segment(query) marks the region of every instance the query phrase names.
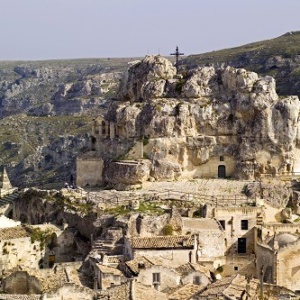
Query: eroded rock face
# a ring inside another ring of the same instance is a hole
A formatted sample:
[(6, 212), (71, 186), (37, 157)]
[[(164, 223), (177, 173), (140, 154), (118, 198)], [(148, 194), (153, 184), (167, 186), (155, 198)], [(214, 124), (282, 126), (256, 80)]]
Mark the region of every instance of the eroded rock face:
[(176, 74), (176, 70), (172, 63), (164, 58), (160, 56), (147, 56), (142, 62), (138, 62), (133, 65), (125, 74), (121, 83), (118, 95), (118, 98), (123, 101), (138, 102), (148, 99), (154, 98), (158, 98), (163, 96), (164, 90), (167, 80), (172, 78)]
[[(270, 76), (259, 78), (256, 73), (230, 67), (219, 69), (212, 67), (205, 67), (192, 70), (183, 75), (175, 75), (175, 69), (169, 61), (159, 56), (149, 56), (132, 66), (125, 74), (118, 93), (119, 101), (112, 104), (105, 120), (113, 127), (115, 136), (110, 135), (109, 144), (111, 150), (107, 150), (108, 143), (102, 135), (95, 143), (105, 143), (97, 148), (105, 157), (115, 158), (126, 153), (140, 141), (145, 145), (139, 147), (142, 158), (148, 158), (147, 172), (140, 173), (128, 166), (128, 171), (122, 169), (125, 165), (107, 162), (109, 168), (107, 179), (112, 183), (122, 182), (130, 184), (147, 180), (176, 180), (184, 178), (212, 178), (229, 176), (238, 178), (252, 179), (263, 174), (274, 176), (300, 170), (299, 148), (299, 100), (297, 96), (277, 97), (275, 80)], [(124, 153), (116, 152), (112, 149), (124, 149)], [(127, 150), (124, 144), (128, 145)]]
[(131, 161), (120, 161), (111, 163), (109, 168), (106, 173), (107, 179), (110, 182), (114, 184), (118, 184), (131, 185), (140, 184), (145, 181), (147, 181), (150, 175), (150, 161), (144, 160), (139, 162)]

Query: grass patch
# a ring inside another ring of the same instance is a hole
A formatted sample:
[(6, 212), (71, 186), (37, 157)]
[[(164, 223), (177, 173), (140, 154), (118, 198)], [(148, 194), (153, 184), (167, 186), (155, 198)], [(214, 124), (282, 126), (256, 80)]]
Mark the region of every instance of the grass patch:
[(115, 215), (125, 215), (129, 213), (130, 213), (130, 208), (129, 210), (126, 206), (122, 205), (119, 205), (121, 206), (112, 207), (114, 208), (110, 208), (103, 210), (107, 213), (109, 213)]
[(48, 240), (50, 243), (53, 233), (53, 231), (49, 229), (48, 229), (44, 231), (39, 228), (36, 228), (30, 227), (29, 230), (31, 233), (31, 243), (38, 242), (40, 243), (40, 250), (43, 250), (45, 247)]
[(165, 211), (156, 204), (157, 203), (149, 202), (141, 202), (138, 209), (136, 211), (149, 214), (156, 215), (162, 215), (164, 212)]

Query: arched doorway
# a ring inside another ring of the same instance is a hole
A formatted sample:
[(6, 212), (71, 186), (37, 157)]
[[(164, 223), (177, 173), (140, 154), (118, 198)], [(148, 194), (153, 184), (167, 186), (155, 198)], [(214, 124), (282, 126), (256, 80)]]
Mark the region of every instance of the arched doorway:
[(225, 178), (226, 176), (226, 169), (225, 165), (219, 165), (218, 168), (218, 178)]

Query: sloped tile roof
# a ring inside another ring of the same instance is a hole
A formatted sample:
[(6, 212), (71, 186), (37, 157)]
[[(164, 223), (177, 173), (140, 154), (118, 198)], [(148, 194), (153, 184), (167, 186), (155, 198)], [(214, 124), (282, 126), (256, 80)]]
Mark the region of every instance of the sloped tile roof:
[(182, 265), (176, 268), (175, 267), (175, 271), (176, 271), (183, 276), (187, 276), (187, 275), (192, 273), (196, 271), (195, 270), (193, 266), (189, 263)]
[(196, 285), (189, 283), (188, 283), (168, 296), (168, 299), (171, 300), (184, 300), (189, 299), (196, 294), (200, 293), (205, 287), (205, 285)]
[(0, 240), (6, 240), (22, 238), (31, 236), (31, 235), (27, 229), (26, 231), (26, 228), (22, 226), (15, 226), (17, 227), (5, 228), (1, 229), (0, 232)]
[[(244, 292), (246, 291), (247, 281), (245, 277), (241, 275), (237, 274), (236, 276), (225, 278), (221, 280), (211, 284), (201, 295), (202, 296), (207, 296), (212, 295), (221, 294), (229, 299), (233, 299), (241, 297)], [(249, 299), (254, 299), (258, 285), (258, 280), (254, 279), (251, 279), (249, 285)]]
[(152, 262), (145, 257), (143, 256), (137, 256), (132, 260), (125, 263), (126, 265), (133, 273), (138, 274), (139, 272), (140, 267), (143, 266), (143, 268), (150, 268), (153, 264)]
[(106, 258), (107, 259), (107, 263), (112, 264), (120, 264), (118, 263), (122, 262), (126, 260), (126, 257), (123, 255), (107, 255)]
[(188, 249), (193, 248), (194, 244), (194, 237), (190, 235), (185, 235), (181, 236), (165, 236), (147, 237), (139, 238), (141, 237), (131, 238), (131, 244), (133, 249)]
[(102, 273), (116, 275), (121, 276), (122, 274), (123, 273), (119, 270), (113, 267), (103, 265), (99, 264), (97, 264), (97, 265), (99, 269)]

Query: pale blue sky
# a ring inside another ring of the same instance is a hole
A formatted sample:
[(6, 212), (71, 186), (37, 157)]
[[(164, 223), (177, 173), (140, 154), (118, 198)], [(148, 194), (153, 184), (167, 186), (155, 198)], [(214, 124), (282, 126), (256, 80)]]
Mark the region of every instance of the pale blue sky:
[(276, 37), (290, 31), (300, 30), (300, 0), (171, 0), (42, 0), (0, 0), (0, 60), (21, 59), (40, 59), (106, 57), (132, 57), (159, 53), (163, 55), (167, 55), (175, 50), (176, 45), (187, 55), (221, 49), (270, 38)]

